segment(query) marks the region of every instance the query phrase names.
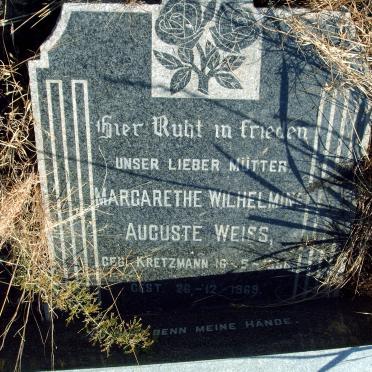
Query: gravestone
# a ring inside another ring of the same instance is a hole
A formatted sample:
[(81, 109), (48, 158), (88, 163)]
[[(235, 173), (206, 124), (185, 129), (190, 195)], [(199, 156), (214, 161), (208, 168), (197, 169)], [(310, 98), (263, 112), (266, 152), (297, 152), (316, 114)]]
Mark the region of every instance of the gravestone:
[(84, 4), (64, 3), (59, 21), (52, 35), (41, 47), (39, 59), (29, 62), (29, 67), (40, 175), (45, 206), (50, 224), (49, 244), (51, 254), (66, 276), (83, 275), (88, 285), (118, 283), (145, 305), (173, 301), (178, 304), (217, 299), (244, 299), (251, 303), (270, 303), (299, 296), (316, 285), (328, 269), (349, 231), (354, 214), (353, 166), (360, 157), (366, 138), (368, 117), (365, 104), (353, 90), (329, 89), (331, 74), (310, 47), (302, 47), (285, 35), (286, 27), (280, 18), (288, 17), (287, 12), (255, 8), (251, 2), (182, 1), (170, 0), (160, 5)]

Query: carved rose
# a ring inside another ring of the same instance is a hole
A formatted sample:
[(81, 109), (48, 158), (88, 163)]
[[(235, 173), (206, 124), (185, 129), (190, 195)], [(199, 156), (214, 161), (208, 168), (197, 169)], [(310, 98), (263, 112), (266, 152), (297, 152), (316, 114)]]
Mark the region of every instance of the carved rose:
[(156, 21), (155, 27), (158, 37), (163, 41), (168, 44), (185, 46), (191, 48), (196, 44), (204, 30), (204, 23), (202, 19), (202, 11), (200, 3), (193, 0), (169, 0), (162, 10), (160, 15)]
[(210, 29), (212, 35), (217, 47), (225, 51), (235, 53), (240, 53), (242, 49), (248, 47), (258, 36), (258, 28), (256, 25), (256, 21), (252, 13), (247, 9), (243, 9), (238, 3), (223, 3), (218, 10), (215, 21), (215, 26)]

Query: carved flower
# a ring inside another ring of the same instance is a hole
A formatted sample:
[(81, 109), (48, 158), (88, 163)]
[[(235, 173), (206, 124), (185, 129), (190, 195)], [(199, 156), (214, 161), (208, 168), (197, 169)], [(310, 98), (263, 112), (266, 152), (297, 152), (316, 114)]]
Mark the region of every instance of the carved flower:
[(217, 47), (225, 51), (235, 53), (240, 53), (242, 49), (248, 47), (258, 36), (259, 30), (256, 24), (256, 20), (250, 10), (241, 8), (240, 4), (234, 3), (223, 3), (218, 10), (215, 20), (215, 26), (210, 29), (211, 32)]
[(178, 45), (182, 45), (191, 48), (194, 46), (199, 39), (203, 31), (205, 23), (202, 18), (202, 11), (200, 3), (194, 0), (170, 0), (165, 5), (156, 21), (155, 27), (158, 37), (167, 44)]

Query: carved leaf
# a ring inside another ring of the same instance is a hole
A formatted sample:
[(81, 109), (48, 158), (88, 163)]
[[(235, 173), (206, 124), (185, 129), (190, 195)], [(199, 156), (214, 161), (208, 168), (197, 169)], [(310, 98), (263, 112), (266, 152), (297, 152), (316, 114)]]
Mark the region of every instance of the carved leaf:
[(215, 69), (219, 64), (220, 62), (220, 54), (218, 50), (217, 49), (209, 56), (207, 64), (207, 67), (211, 70)]
[(243, 89), (240, 83), (237, 79), (236, 77), (229, 73), (222, 72), (215, 75), (215, 77), (218, 83), (222, 86), (229, 89)]
[(214, 48), (214, 46), (208, 39), (206, 43), (206, 47), (205, 51), (207, 57), (208, 56)]
[(235, 70), (241, 66), (244, 61), (245, 61), (246, 57), (237, 55), (227, 55), (222, 61), (221, 66), (221, 70), (224, 71), (231, 71)]
[(191, 78), (191, 68), (187, 67), (184, 67), (176, 71), (171, 80), (170, 84), (170, 88), (171, 94), (174, 94), (180, 91), (186, 87), (189, 82)]
[(181, 47), (178, 49), (178, 53), (180, 60), (186, 63), (193, 63), (194, 59), (194, 57), (192, 49), (183, 47)]
[(202, 26), (203, 27), (210, 21), (213, 19), (215, 12), (216, 4), (216, 0), (211, 0), (207, 5), (204, 11), (203, 17)]
[(155, 56), (162, 65), (166, 68), (170, 70), (173, 70), (183, 66), (182, 62), (175, 57), (168, 53), (160, 52), (155, 50), (154, 53)]

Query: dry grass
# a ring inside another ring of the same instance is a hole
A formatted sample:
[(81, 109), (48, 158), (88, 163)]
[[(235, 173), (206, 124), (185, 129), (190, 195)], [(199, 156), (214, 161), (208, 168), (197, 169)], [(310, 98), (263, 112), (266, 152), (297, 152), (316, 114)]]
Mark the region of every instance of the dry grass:
[[(337, 89), (351, 89), (356, 90), (368, 100), (370, 108), (372, 101), (372, 0), (308, 0), (303, 2), (308, 8), (311, 15), (316, 21), (311, 23), (304, 21), (303, 12), (296, 13), (285, 19), (290, 30), (285, 33), (291, 37), (295, 38), (300, 45), (313, 48), (332, 74), (332, 78), (329, 82), (328, 90)], [(338, 256), (334, 265), (324, 280), (323, 287), (328, 288), (348, 288), (356, 293), (372, 295), (372, 168), (371, 147), (368, 148), (366, 156), (355, 168), (355, 187), (357, 191), (357, 216), (354, 222), (350, 235)], [(342, 17), (338, 24), (338, 30), (327, 31), (324, 27), (324, 11), (337, 11), (350, 14), (350, 18)], [(284, 1), (289, 8), (297, 1)]]
[(357, 189), (357, 216), (354, 222), (349, 236), (345, 244), (338, 255), (337, 259), (324, 281), (323, 286), (340, 289), (345, 288), (357, 294), (362, 295), (372, 296), (372, 193), (372, 161), (366, 157), (355, 170), (355, 174), (356, 180), (355, 185)]
[[(290, 28), (289, 34), (298, 40), (299, 44), (305, 46), (313, 46), (322, 60), (328, 67), (337, 82), (346, 87), (356, 88), (371, 100), (372, 96), (372, 76), (371, 72), (372, 62), (372, 2), (369, 0), (308, 0), (308, 6), (317, 20), (311, 24), (305, 22), (301, 16), (292, 15), (286, 21)], [(330, 10), (350, 14), (350, 18), (344, 17), (338, 23), (338, 31), (328, 31), (324, 29), (324, 13)]]
[(18, 72), (19, 65), (12, 61), (9, 55), (9, 62), (0, 61), (0, 79), (2, 87), (3, 96), (1, 97), (6, 106), (0, 118), (0, 174), (2, 187), (8, 188), (12, 184), (16, 183), (25, 175), (29, 174), (34, 164), (35, 158), (34, 145), (31, 137), (33, 133), (31, 106), (27, 90), (20, 82), (20, 76)]
[[(267, 0), (259, 3), (282, 9), (286, 17), (282, 18), (286, 26), (281, 32), (284, 38), (294, 38), (300, 47), (315, 51), (324, 65), (331, 74), (327, 87), (327, 91), (347, 89), (357, 91), (368, 103), (369, 109), (372, 109), (372, 0)], [(354, 185), (357, 192), (356, 209), (356, 216), (349, 236), (343, 247), (341, 247), (336, 260), (323, 279), (320, 287), (317, 292), (332, 292), (344, 288), (354, 293), (372, 295), (372, 154), (372, 144), (370, 138), (370, 144), (363, 159), (354, 168)], [(335, 28), (327, 29), (327, 21), (330, 17), (332, 11), (336, 11), (340, 15), (337, 20)], [(272, 16), (268, 13), (275, 23), (279, 19)], [(312, 246), (310, 241), (306, 246)]]
[[(20, 345), (15, 369), (20, 371), (22, 354), (26, 338), (26, 333), (32, 311), (32, 306), (36, 303), (48, 305), (51, 321), (51, 334), (53, 335), (53, 324), (54, 314), (59, 311), (66, 313), (68, 323), (77, 317), (82, 321), (84, 329), (94, 344), (98, 344), (104, 352), (109, 353), (112, 347), (118, 347), (127, 353), (136, 354), (137, 349), (146, 348), (152, 344), (149, 329), (142, 327), (140, 319), (135, 318), (129, 322), (122, 320), (112, 305), (109, 309), (102, 309), (98, 301), (98, 294), (89, 290), (81, 279), (81, 274), (66, 283), (63, 279), (62, 270), (51, 262), (46, 238), (52, 222), (47, 220), (42, 202), (39, 180), (35, 165), (35, 152), (32, 134), (33, 124), (29, 95), (19, 82), (18, 67), (15, 63), (1, 64), (0, 72), (5, 93), (3, 97), (8, 103), (0, 118), (0, 261), (6, 271), (10, 273), (5, 292), (0, 305), (0, 352), (10, 335), (18, 334)], [(16, 306), (11, 304), (10, 293), (18, 289), (18, 300)], [(23, 319), (22, 327), (12, 330), (19, 318)], [(53, 344), (53, 336), (50, 339)]]

